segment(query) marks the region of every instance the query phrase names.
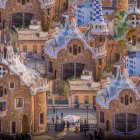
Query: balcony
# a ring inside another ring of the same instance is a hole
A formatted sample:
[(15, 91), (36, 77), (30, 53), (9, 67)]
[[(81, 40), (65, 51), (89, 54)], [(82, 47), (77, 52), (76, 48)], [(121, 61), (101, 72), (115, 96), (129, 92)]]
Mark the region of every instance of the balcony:
[(6, 116), (6, 111), (0, 111), (0, 117), (2, 117)]
[(41, 4), (41, 8), (44, 9), (52, 8), (54, 6), (55, 2), (55, 0), (43, 0), (45, 1), (41, 0), (40, 0)]

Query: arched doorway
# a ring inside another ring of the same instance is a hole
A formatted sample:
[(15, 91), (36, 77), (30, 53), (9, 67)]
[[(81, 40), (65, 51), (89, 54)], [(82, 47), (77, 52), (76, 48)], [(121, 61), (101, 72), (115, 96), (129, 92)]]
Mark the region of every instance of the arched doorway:
[(64, 64), (62, 67), (61, 75), (62, 74), (61, 76), (63, 80), (64, 79), (65, 80), (74, 76), (75, 77), (77, 77), (81, 75), (84, 69), (85, 65), (80, 63), (66, 63), (68, 64)]
[(29, 119), (27, 115), (25, 115), (23, 116), (22, 125), (22, 132), (23, 134), (31, 132), (30, 131)]
[(11, 27), (15, 26), (16, 27), (20, 27), (25, 26), (23, 27), (28, 27), (30, 24), (31, 19), (34, 17), (34, 14), (30, 13), (14, 13), (16, 14), (12, 14), (11, 16), (11, 20), (10, 24), (11, 22)]

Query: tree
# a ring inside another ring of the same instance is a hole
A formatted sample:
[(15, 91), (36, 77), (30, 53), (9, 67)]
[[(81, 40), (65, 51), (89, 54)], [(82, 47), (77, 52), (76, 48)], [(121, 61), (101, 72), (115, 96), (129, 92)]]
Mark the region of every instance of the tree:
[(56, 79), (54, 82), (53, 93), (55, 94), (62, 95), (66, 97), (68, 96), (69, 90), (69, 83), (66, 81), (60, 79)]

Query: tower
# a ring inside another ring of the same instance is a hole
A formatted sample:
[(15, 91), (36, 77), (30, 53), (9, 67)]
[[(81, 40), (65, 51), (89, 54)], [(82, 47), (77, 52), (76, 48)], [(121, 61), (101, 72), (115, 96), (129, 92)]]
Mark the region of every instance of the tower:
[(94, 47), (96, 58), (96, 66), (95, 64), (96, 68), (96, 74), (95, 74), (97, 78), (101, 79), (101, 75), (103, 74), (104, 67), (106, 62), (105, 61), (106, 51), (106, 47), (105, 47), (107, 42), (106, 39), (107, 41), (108, 30), (107, 25), (104, 18), (102, 10), (102, 4), (101, 0), (95, 0), (94, 3), (93, 15), (92, 22), (93, 27), (91, 31), (91, 32), (94, 37)]

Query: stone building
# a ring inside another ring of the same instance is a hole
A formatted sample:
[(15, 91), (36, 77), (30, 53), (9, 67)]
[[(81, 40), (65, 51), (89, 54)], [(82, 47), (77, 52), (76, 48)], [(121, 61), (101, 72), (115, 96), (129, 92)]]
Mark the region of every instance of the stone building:
[(64, 29), (58, 34), (55, 35), (54, 38), (46, 42), (45, 52), (46, 58), (46, 77), (53, 79), (57, 78), (66, 79), (70, 77), (76, 77), (81, 75), (83, 70), (86, 69), (93, 72), (94, 79), (98, 80), (101, 76), (103, 71), (106, 64), (106, 47), (107, 39), (106, 37), (108, 33), (107, 24), (105, 23), (102, 11), (101, 1), (95, 0), (94, 3), (95, 7), (95, 12), (93, 18), (92, 23), (87, 30), (85, 34), (82, 33), (77, 26), (77, 23), (75, 17), (74, 19), (75, 11), (72, 5), (69, 9), (69, 14), (66, 20)]
[(18, 50), (20, 51), (18, 52), (23, 52), (27, 54), (38, 54), (42, 56), (44, 55), (44, 48), (47, 37), (48, 39), (49, 34), (47, 32), (43, 32), (42, 29), (40, 21), (38, 21), (35, 19), (33, 20), (31, 20), (31, 25), (30, 23), (29, 28), (21, 29), (17, 29), (17, 45), (16, 45)]
[(40, 78), (39, 74), (37, 73), (33, 70), (28, 68), (23, 64), (21, 59), (18, 55), (13, 52), (13, 48), (10, 46), (5, 46), (1, 45), (0, 48), (0, 133), (5, 134), (9, 134), (13, 135), (18, 133), (22, 133), (41, 134), (45, 132), (46, 132), (46, 122), (47, 108), (46, 97), (47, 85), (46, 80)]
[(52, 19), (55, 13), (55, 0), (1, 0), (0, 3), (0, 22), (1, 28), (10, 27), (17, 26), (15, 27), (28, 26), (30, 24), (30, 20), (34, 17), (37, 17), (38, 20), (42, 21), (42, 23), (46, 23), (48, 21)]
[(72, 108), (86, 108), (87, 104), (90, 108), (94, 108), (92, 107), (95, 106), (96, 103), (95, 100), (96, 95), (100, 88), (100, 84), (95, 82), (93, 82), (93, 78), (92, 75), (86, 74), (82, 74), (84, 75), (81, 75), (80, 79), (74, 79), (69, 81), (70, 88), (69, 90), (70, 94), (69, 101), (69, 107)]
[(129, 77), (127, 70), (124, 66), (125, 66), (126, 60), (121, 56), (121, 65), (118, 69), (116, 79), (112, 81), (112, 83), (108, 85), (103, 89), (99, 91), (96, 97), (97, 109), (97, 122), (98, 128), (100, 128), (104, 130), (106, 135), (110, 138), (114, 136), (125, 136), (136, 135), (140, 133), (140, 113), (139, 109), (140, 103), (140, 86), (139, 82), (135, 85), (133, 82)]

